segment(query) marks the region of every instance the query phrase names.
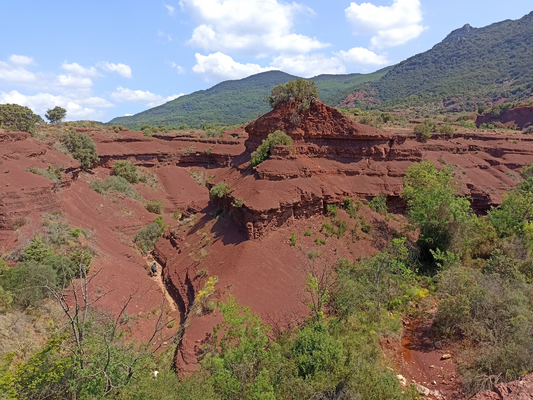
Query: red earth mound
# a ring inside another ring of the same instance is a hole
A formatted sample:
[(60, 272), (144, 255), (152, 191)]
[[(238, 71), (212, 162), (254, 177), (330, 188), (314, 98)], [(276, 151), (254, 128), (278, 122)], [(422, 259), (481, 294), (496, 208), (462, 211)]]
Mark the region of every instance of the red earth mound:
[(523, 106), (511, 109), (503, 113), (498, 117), (494, 117), (489, 113), (477, 116), (476, 123), (480, 127), (483, 123), (509, 127), (514, 125), (516, 128), (522, 130), (533, 125), (533, 106)]

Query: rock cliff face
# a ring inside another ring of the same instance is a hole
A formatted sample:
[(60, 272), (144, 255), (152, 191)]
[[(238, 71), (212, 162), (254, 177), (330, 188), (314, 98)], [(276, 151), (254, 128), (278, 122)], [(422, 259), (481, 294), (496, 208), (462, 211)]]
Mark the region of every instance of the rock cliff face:
[[(346, 197), (372, 198), (384, 193), (393, 208), (401, 208), (402, 177), (411, 163), (429, 160), (438, 165), (446, 164), (455, 166), (457, 180), (461, 186), (462, 194), (470, 197), (474, 209), (481, 214), (501, 202), (503, 194), (520, 180), (519, 170), (522, 166), (533, 162), (533, 138), (527, 135), (461, 134), (453, 136), (435, 135), (426, 142), (418, 141), (415, 135), (393, 134), (353, 122), (335, 109), (316, 101), (306, 111), (298, 113), (298, 103), (282, 105), (247, 126), (246, 154), (234, 160), (233, 168), (222, 171), (213, 183), (225, 181), (233, 191), (226, 198), (214, 200), (217, 205), (229, 211), (248, 239), (256, 239), (294, 219), (306, 218), (323, 212), (327, 204), (340, 202)], [(277, 130), (282, 130), (293, 138), (293, 146), (278, 146), (272, 149), (270, 158), (253, 169), (248, 165), (249, 155), (268, 135)], [(231, 204), (243, 204), (239, 208)]]
[(521, 130), (533, 125), (533, 106), (521, 106), (507, 111), (503, 113), (498, 117), (493, 117), (490, 113), (478, 116), (476, 120), (476, 125), (480, 126), (484, 123), (491, 124), (508, 127), (513, 125), (517, 127), (516, 128)]
[(491, 390), (482, 392), (473, 397), (471, 400), (529, 400), (533, 398), (533, 374), (531, 374), (523, 377), (519, 380), (507, 383), (502, 383), (497, 385)]

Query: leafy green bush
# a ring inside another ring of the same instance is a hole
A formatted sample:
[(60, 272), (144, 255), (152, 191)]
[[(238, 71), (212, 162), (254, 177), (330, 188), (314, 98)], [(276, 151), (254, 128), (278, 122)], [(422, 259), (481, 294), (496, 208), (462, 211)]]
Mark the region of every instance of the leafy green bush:
[(387, 202), (387, 198), (384, 194), (380, 194), (382, 195), (373, 198), (368, 204), (371, 209), (376, 212), (385, 216), (388, 212)]
[(0, 104), (0, 127), (6, 131), (19, 131), (26, 132), (31, 134), (35, 134), (35, 124), (38, 116), (34, 114), (30, 108), (21, 106), (16, 104)]
[(133, 184), (138, 183), (140, 179), (135, 165), (127, 161), (117, 161), (113, 164), (112, 171), (113, 175), (124, 178), (129, 182)]
[(220, 182), (212, 187), (209, 192), (209, 194), (211, 198), (215, 198), (216, 197), (221, 198), (227, 194), (231, 193), (231, 189), (228, 184), (224, 182)]
[(447, 124), (442, 125), (439, 132), (445, 134), (449, 136), (453, 136), (455, 131), (454, 130), (454, 129), (450, 123), (445, 123)]
[(151, 251), (154, 247), (156, 242), (160, 239), (161, 235), (161, 226), (157, 222), (153, 222), (147, 226), (142, 228), (137, 234), (134, 238), (134, 243), (145, 253)]
[(44, 169), (29, 167), (26, 170), (30, 172), (44, 177), (51, 180), (55, 181), (56, 183), (60, 183), (61, 181), (61, 174), (66, 169), (62, 166), (56, 167), (58, 168), (53, 168), (51, 164), (49, 164), (47, 169)]
[(93, 168), (99, 161), (96, 146), (93, 140), (83, 133), (67, 133), (62, 137), (61, 142), (67, 149), (72, 156), (74, 158), (80, 162), (82, 169), (87, 170)]
[(271, 147), (279, 145), (285, 145), (290, 146), (292, 143), (292, 138), (283, 132), (278, 130), (273, 133), (269, 134), (267, 138), (263, 140), (262, 144), (258, 146), (256, 151), (252, 152), (251, 157), (251, 166), (254, 167), (258, 165), (267, 159), (270, 155), (270, 151)]
[(278, 85), (273, 88), (270, 96), (265, 99), (273, 109), (281, 104), (286, 103), (290, 103), (297, 100), (306, 101), (311, 101), (314, 99), (318, 99), (318, 93), (316, 85), (314, 81), (309, 81), (299, 78), (299, 79), (287, 82), (287, 83)]
[(122, 193), (127, 196), (134, 199), (139, 199), (139, 196), (135, 192), (133, 188), (129, 182), (125, 178), (117, 176), (110, 176), (102, 181), (92, 181), (89, 186), (93, 190), (103, 195), (110, 191), (116, 191)]
[(148, 202), (147, 203), (145, 207), (149, 212), (157, 214), (161, 214), (163, 212), (164, 208), (164, 202), (159, 199), (155, 199)]
[(27, 262), (32, 261), (41, 262), (46, 258), (52, 256), (54, 253), (53, 249), (46, 245), (41, 237), (37, 236), (31, 240), (29, 245), (24, 249), (23, 254), (23, 261)]

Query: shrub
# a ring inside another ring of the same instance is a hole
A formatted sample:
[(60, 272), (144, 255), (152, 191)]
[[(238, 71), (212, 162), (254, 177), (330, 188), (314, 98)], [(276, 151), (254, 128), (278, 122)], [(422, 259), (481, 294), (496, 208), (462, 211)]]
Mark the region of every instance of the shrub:
[(440, 127), (440, 133), (447, 134), (445, 135), (453, 136), (454, 134), (454, 129), (450, 123), (447, 123)]
[(310, 229), (306, 231), (305, 230), (304, 236), (308, 237), (312, 235), (312, 233)]
[(209, 194), (211, 198), (215, 198), (216, 197), (221, 198), (227, 194), (231, 193), (231, 189), (230, 189), (229, 185), (224, 182), (220, 182), (212, 187), (209, 192)]
[(387, 198), (384, 194), (380, 194), (382, 195), (373, 198), (369, 203), (369, 207), (374, 211), (380, 214), (385, 215), (388, 213), (387, 202)]
[(57, 106), (52, 109), (47, 110), (45, 115), (46, 119), (48, 119), (50, 123), (55, 123), (60, 122), (66, 117), (67, 111), (67, 110), (61, 107)]
[(26, 170), (30, 172), (44, 177), (51, 180), (55, 181), (56, 183), (60, 183), (61, 181), (61, 174), (66, 169), (62, 166), (55, 168), (54, 168), (49, 164), (47, 169), (44, 169), (29, 167)]
[(290, 246), (294, 247), (295, 246), (298, 239), (295, 235), (294, 233), (295, 232), (291, 233), (290, 242)]
[(318, 98), (318, 94), (317, 87), (314, 81), (309, 81), (299, 78), (299, 79), (287, 82), (287, 83), (278, 85), (273, 88), (270, 96), (265, 99), (273, 109), (281, 104), (288, 103), (298, 100), (310, 102)]
[(232, 203), (233, 206), (239, 208), (243, 206), (244, 202), (244, 200), (242, 199), (235, 199)]
[(50, 247), (46, 245), (41, 237), (35, 236), (31, 241), (29, 245), (24, 249), (23, 254), (23, 261), (27, 262), (32, 261), (41, 262), (46, 258), (52, 256), (54, 253)]
[(110, 191), (116, 191), (122, 193), (127, 196), (134, 199), (139, 199), (139, 196), (136, 194), (131, 185), (127, 180), (121, 177), (117, 176), (110, 176), (102, 181), (92, 181), (89, 186), (93, 190), (103, 195)]
[(35, 134), (35, 125), (38, 116), (34, 114), (30, 108), (14, 104), (0, 104), (0, 127), (7, 131), (19, 131), (26, 132), (31, 134)]
[(381, 113), (381, 118), (385, 124), (389, 122), (393, 119), (391, 114), (389, 113)]
[(251, 166), (254, 167), (258, 165), (267, 159), (270, 155), (270, 151), (271, 147), (279, 145), (285, 145), (290, 146), (292, 143), (292, 138), (283, 132), (278, 130), (273, 133), (269, 134), (267, 138), (263, 140), (262, 144), (258, 146), (257, 150), (251, 154)]
[(527, 134), (533, 134), (533, 125), (532, 125), (528, 127), (523, 129), (522, 132), (522, 133)]
[(186, 130), (190, 128), (185, 124), (182, 125), (177, 129), (182, 130)]
[(140, 178), (137, 172), (137, 169), (135, 165), (127, 161), (116, 161), (112, 167), (112, 171), (113, 175), (124, 178), (130, 183), (134, 184), (139, 182)]
[(81, 133), (66, 133), (61, 140), (61, 142), (67, 149), (72, 156), (74, 158), (80, 162), (82, 169), (87, 170), (93, 168), (99, 161), (96, 146), (93, 140), (86, 135)]
[(414, 133), (418, 135), (420, 139), (425, 141), (426, 140), (430, 139), (432, 135), (431, 127), (429, 124), (423, 123), (423, 124), (416, 125), (414, 129)]
[(164, 208), (164, 203), (162, 200), (158, 199), (154, 199), (154, 200), (148, 202), (145, 207), (149, 212), (157, 214), (161, 214), (163, 212)]
[(318, 245), (326, 245), (326, 238), (315, 238), (315, 243)]
[(153, 222), (147, 226), (142, 228), (137, 234), (134, 238), (134, 243), (145, 253), (149, 252), (154, 248), (155, 244), (161, 236), (161, 226), (157, 222)]

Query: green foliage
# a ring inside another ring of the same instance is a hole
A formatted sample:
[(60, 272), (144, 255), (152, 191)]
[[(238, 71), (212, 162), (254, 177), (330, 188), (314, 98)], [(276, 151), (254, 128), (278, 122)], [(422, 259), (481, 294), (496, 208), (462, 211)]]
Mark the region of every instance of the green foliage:
[(451, 137), (453, 136), (455, 131), (451, 124), (449, 123), (445, 123), (447, 124), (442, 125), (439, 132), (447, 135)]
[(34, 114), (30, 108), (14, 104), (0, 104), (0, 127), (6, 131), (19, 131), (26, 132), (31, 134), (35, 134), (35, 125), (38, 116)]
[(43, 169), (30, 167), (27, 168), (27, 171), (42, 176), (46, 178), (54, 181), (57, 183), (61, 183), (61, 178), (62, 172), (66, 169), (62, 166), (60, 166), (56, 168), (53, 168), (51, 164), (49, 164), (47, 169)]
[(111, 191), (116, 191), (134, 199), (139, 199), (139, 196), (135, 192), (133, 188), (129, 182), (125, 178), (118, 176), (112, 175), (102, 181), (92, 181), (89, 185), (90, 188), (98, 193), (104, 195)]
[(386, 215), (388, 212), (387, 202), (387, 198), (384, 194), (380, 194), (382, 195), (373, 198), (368, 204), (371, 209), (376, 212), (382, 215)]
[(290, 81), (284, 84), (279, 84), (272, 89), (271, 95), (264, 100), (273, 108), (275, 108), (282, 104), (291, 103), (295, 101), (309, 102), (318, 99), (318, 94), (317, 87), (314, 81), (309, 81), (300, 78)]
[(212, 187), (209, 192), (210, 198), (214, 198), (216, 197), (221, 198), (228, 194), (232, 192), (231, 187), (230, 189), (229, 185), (224, 182), (220, 182)]
[(293, 231), (291, 234), (290, 241), (290, 246), (294, 247), (295, 246), (298, 239), (295, 235)]
[[(178, 126), (182, 129), (195, 128), (200, 128), (206, 123), (213, 123), (222, 126), (240, 124), (250, 121), (269, 111), (269, 106), (261, 100), (278, 84), (283, 84), (298, 77), (278, 71), (271, 71), (259, 74), (240, 80), (226, 81), (216, 85), (209, 89), (196, 92), (186, 95), (155, 108), (142, 112), (130, 117), (119, 117), (112, 120), (110, 124), (120, 123), (137, 129), (146, 124), (157, 125), (162, 123), (168, 126)], [(321, 75), (312, 79), (316, 82), (321, 101), (333, 107), (338, 104), (351, 93), (357, 84), (367, 82), (376, 81), (387, 72), (383, 70), (371, 74)], [(186, 123), (188, 127), (180, 127)]]
[(315, 243), (318, 245), (326, 245), (326, 238), (315, 238)]
[(416, 125), (414, 129), (414, 133), (416, 133), (423, 141), (430, 139), (433, 133), (438, 131), (438, 127), (434, 121), (429, 120), (425, 120), (424, 123)]
[(361, 203), (355, 203), (352, 199), (348, 198), (344, 198), (343, 202), (340, 206), (340, 208), (345, 210), (349, 216), (353, 219), (357, 219), (358, 215), (357, 214), (361, 206)]
[(155, 199), (150, 201), (146, 203), (146, 208), (149, 212), (157, 214), (161, 214), (164, 210), (164, 202), (159, 199)]
[(305, 230), (304, 236), (308, 237), (312, 235), (312, 233), (310, 229), (306, 231)]
[(50, 123), (55, 123), (60, 122), (66, 117), (67, 111), (67, 110), (61, 107), (57, 106), (52, 109), (49, 109), (46, 111), (45, 118), (49, 120)]
[(156, 242), (159, 240), (162, 235), (161, 228), (161, 224), (156, 221), (143, 228), (138, 232), (134, 238), (134, 243), (145, 253), (151, 251), (154, 247)]
[(139, 182), (140, 178), (135, 165), (127, 161), (117, 161), (113, 164), (112, 171), (113, 175), (126, 179), (130, 183), (135, 184)]
[(457, 185), (453, 177), (453, 171), (451, 167), (445, 167), (439, 171), (429, 160), (410, 166), (404, 178), (404, 190), (401, 196), (407, 200), (409, 221), (420, 230), (418, 244), (423, 260), (433, 262), (433, 258), (430, 251), (438, 249), (445, 251), (450, 247), (453, 231), (457, 230), (460, 225), (469, 221), (471, 217), (471, 212), (469, 200), (457, 194)]
[(452, 338), (459, 336), (479, 345), (467, 362), (461, 365), (463, 381), (468, 393), (473, 394), (479, 391), (489, 389), (500, 381), (508, 381), (516, 379), (526, 371), (533, 369), (533, 359), (529, 356), (533, 351), (533, 338), (529, 333), (533, 327), (533, 310), (530, 303), (533, 293), (533, 286), (526, 284), (516, 269), (516, 263), (498, 251), (491, 258), (489, 265), (483, 273), (477, 270), (460, 266), (441, 271), (438, 276), (438, 289), (443, 298), (440, 302), (436, 320), (436, 324), (441, 333)]
[(83, 133), (67, 133), (62, 137), (61, 142), (72, 156), (72, 157), (80, 162), (82, 169), (87, 170), (93, 168), (99, 161), (96, 146), (93, 140)]
[(244, 200), (242, 199), (236, 199), (232, 202), (232, 206), (239, 208), (243, 206), (244, 202)]
[(381, 118), (383, 121), (383, 123), (387, 123), (393, 120), (393, 118), (391, 114), (389, 113), (381, 113)]
[(281, 145), (291, 146), (292, 142), (292, 138), (283, 132), (278, 130), (273, 133), (269, 134), (267, 138), (263, 140), (262, 144), (251, 154), (251, 166), (254, 167), (258, 165), (267, 159), (270, 155), (270, 151), (271, 147)]
[(34, 261), (41, 262), (46, 258), (52, 256), (54, 253), (53, 249), (46, 245), (41, 237), (35, 236), (31, 241), (29, 245), (24, 249), (23, 254), (23, 261), (27, 262), (28, 261)]

